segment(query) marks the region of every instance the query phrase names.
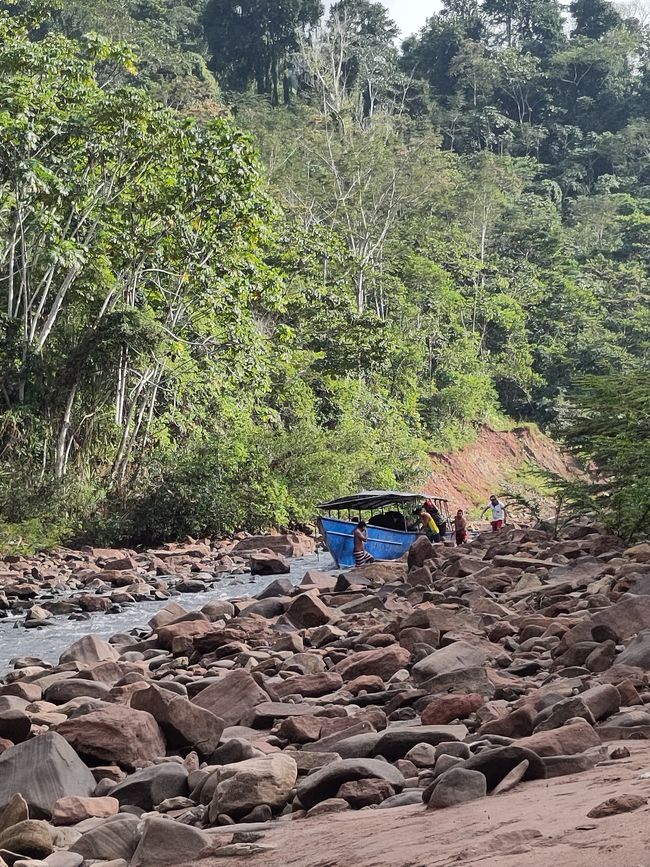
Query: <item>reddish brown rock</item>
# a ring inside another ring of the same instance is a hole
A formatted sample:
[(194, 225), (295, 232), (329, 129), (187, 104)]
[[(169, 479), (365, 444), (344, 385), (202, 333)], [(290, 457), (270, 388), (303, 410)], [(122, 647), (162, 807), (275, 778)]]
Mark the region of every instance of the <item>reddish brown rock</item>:
[(311, 591), (299, 595), (292, 601), (287, 611), (287, 615), (291, 622), (299, 629), (307, 629), (325, 625), (332, 619), (333, 613), (319, 598), (315, 591)]
[(622, 794), (608, 799), (590, 810), (587, 816), (590, 818), (601, 818), (632, 811), (638, 809), (647, 803), (647, 799), (637, 794)]
[(362, 675), (347, 683), (346, 690), (356, 696), (362, 692), (366, 692), (371, 693), (380, 691), (384, 689), (384, 683), (381, 677), (374, 675)]
[(269, 700), (268, 694), (262, 690), (248, 672), (241, 670), (235, 670), (200, 692), (192, 698), (193, 703), (210, 711), (223, 720), (226, 726), (237, 725), (258, 705)]
[(94, 760), (114, 763), (129, 769), (141, 766), (147, 762), (165, 755), (166, 745), (161, 729), (149, 713), (118, 705), (103, 708), (81, 716), (69, 719), (57, 727), (58, 733), (82, 756), (87, 756)]
[(410, 659), (409, 651), (397, 645), (353, 653), (338, 663), (334, 669), (347, 681), (353, 680), (360, 676), (376, 675), (386, 681), (399, 670), (405, 667)]
[(297, 676), (286, 679), (280, 684), (274, 684), (273, 689), (279, 698), (294, 694), (310, 697), (316, 697), (323, 696), (336, 691), (343, 686), (343, 680), (340, 674), (333, 672), (324, 672), (316, 674)]
[(318, 718), (311, 716), (301, 716), (297, 717), (290, 717), (282, 721), (275, 730), (277, 736), (294, 744), (302, 744), (317, 741), (320, 736), (322, 721)]
[(589, 723), (584, 720), (578, 720), (553, 730), (538, 732), (528, 737), (517, 740), (515, 745), (529, 749), (541, 757), (556, 756), (566, 756), (578, 754), (593, 747), (600, 746), (601, 742), (600, 738)]
[(152, 684), (148, 688), (134, 692), (131, 701), (131, 707), (151, 714), (162, 729), (169, 746), (173, 748), (183, 748), (189, 746), (195, 749), (204, 756), (209, 756), (218, 748), (224, 725), (223, 721), (208, 709), (201, 707), (182, 696)]
[(52, 813), (52, 824), (57, 825), (73, 825), (90, 818), (105, 818), (118, 814), (120, 805), (118, 800), (112, 797), (90, 797), (86, 798), (69, 796), (59, 799), (54, 805)]
[(340, 788), (336, 797), (344, 800), (354, 809), (360, 809), (367, 806), (377, 805), (395, 794), (395, 790), (386, 780), (378, 779), (363, 779), (344, 783)]
[(167, 650), (172, 650), (175, 639), (182, 638), (193, 640), (200, 637), (218, 633), (213, 624), (204, 619), (196, 620), (183, 620), (164, 626), (158, 628), (157, 633), (160, 646)]
[(432, 559), (435, 553), (435, 547), (426, 536), (423, 535), (418, 537), (408, 551), (407, 559), (407, 563), (409, 571), (416, 568), (422, 567), (426, 561)]
[(433, 701), (422, 711), (421, 718), (422, 725), (446, 725), (457, 719), (463, 719), (468, 717), (484, 703), (484, 699), (479, 694), (469, 694), (465, 695), (455, 694), (449, 694), (441, 697)]
[(517, 739), (532, 735), (534, 726), (534, 720), (536, 716), (535, 710), (529, 706), (524, 706), (498, 719), (485, 723), (479, 730), (478, 734), (494, 734)]

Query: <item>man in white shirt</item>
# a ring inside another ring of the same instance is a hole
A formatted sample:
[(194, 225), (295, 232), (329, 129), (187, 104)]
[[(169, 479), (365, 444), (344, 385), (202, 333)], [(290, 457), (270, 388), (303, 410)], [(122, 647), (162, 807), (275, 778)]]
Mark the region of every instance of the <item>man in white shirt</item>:
[(481, 514), (481, 519), (489, 509), (491, 511), (492, 517), (491, 524), (493, 532), (496, 532), (503, 527), (507, 519), (507, 511), (505, 505), (493, 494), (490, 498), (489, 502)]

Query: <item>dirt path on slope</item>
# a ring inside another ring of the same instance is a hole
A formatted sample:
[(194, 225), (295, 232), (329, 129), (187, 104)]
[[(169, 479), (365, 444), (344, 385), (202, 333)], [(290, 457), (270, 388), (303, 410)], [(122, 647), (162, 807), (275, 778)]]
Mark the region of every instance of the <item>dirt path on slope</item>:
[(521, 784), (509, 793), (438, 811), (426, 811), (418, 806), (395, 809), (370, 809), (276, 824), (258, 843), (272, 848), (254, 856), (200, 860), (193, 867), (377, 867), (568, 867), (650, 867), (650, 805), (630, 813), (599, 819), (586, 818), (592, 808), (614, 795), (637, 794), (650, 799), (650, 779), (639, 779), (642, 773), (650, 771), (650, 743), (627, 741), (632, 758), (616, 761), (581, 774)]

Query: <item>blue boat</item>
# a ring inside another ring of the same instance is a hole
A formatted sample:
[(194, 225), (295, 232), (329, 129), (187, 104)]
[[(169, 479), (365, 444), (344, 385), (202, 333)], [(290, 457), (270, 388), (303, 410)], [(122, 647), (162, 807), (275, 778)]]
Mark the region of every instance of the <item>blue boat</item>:
[[(364, 549), (377, 560), (395, 560), (405, 554), (422, 532), (414, 527), (413, 510), (429, 498), (449, 525), (448, 501), (431, 494), (419, 494), (388, 491), (364, 491), (357, 494), (320, 504), (319, 509), (328, 514), (320, 516), (319, 523), (327, 548), (338, 567), (355, 566), (353, 534), (361, 517), (367, 522), (367, 541)], [(347, 511), (347, 519), (343, 516)]]

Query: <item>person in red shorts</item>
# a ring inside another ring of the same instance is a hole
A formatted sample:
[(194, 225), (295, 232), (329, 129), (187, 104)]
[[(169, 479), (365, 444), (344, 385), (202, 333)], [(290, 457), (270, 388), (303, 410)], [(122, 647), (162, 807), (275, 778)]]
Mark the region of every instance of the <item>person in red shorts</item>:
[(494, 533), (503, 528), (507, 520), (507, 513), (505, 505), (499, 500), (497, 496), (492, 494), (489, 502), (481, 514), (482, 518), (489, 509), (492, 515), (491, 524)]
[(463, 510), (459, 509), (456, 514), (454, 522), (456, 545), (460, 545), (464, 544), (468, 541), (467, 524)]

